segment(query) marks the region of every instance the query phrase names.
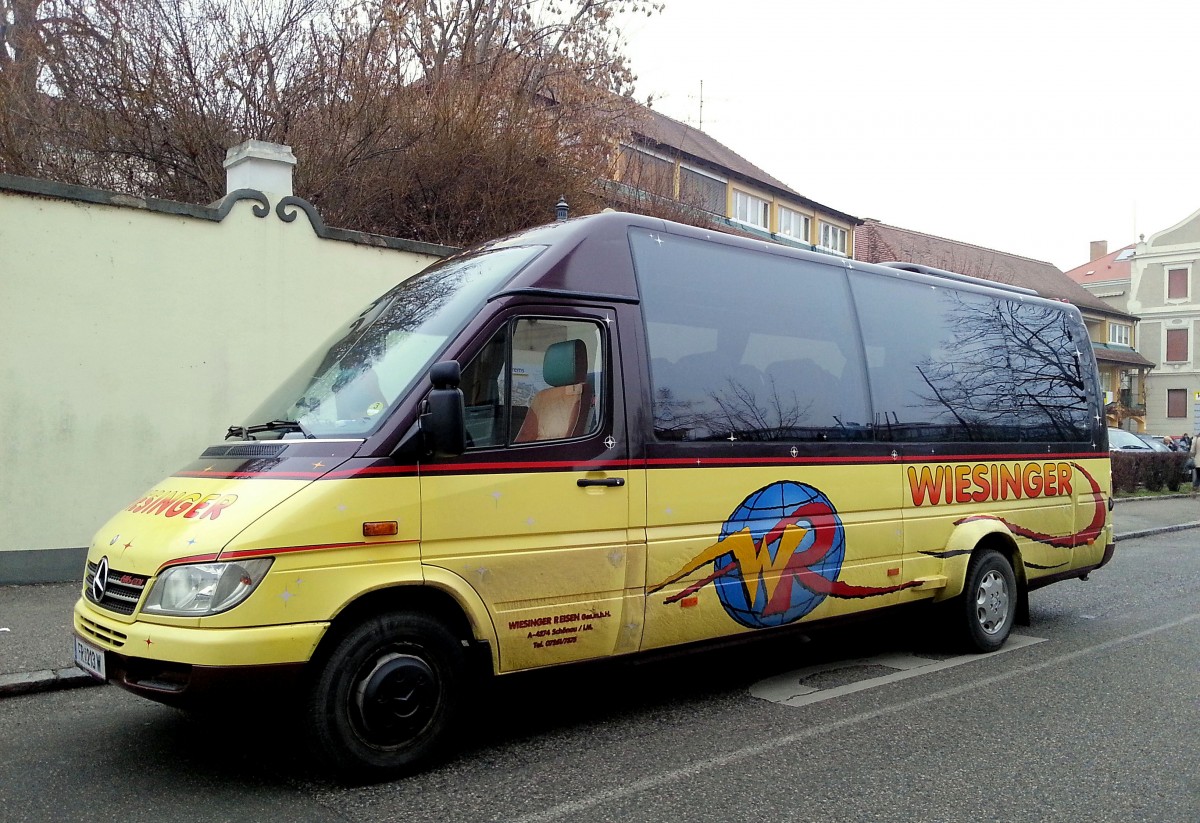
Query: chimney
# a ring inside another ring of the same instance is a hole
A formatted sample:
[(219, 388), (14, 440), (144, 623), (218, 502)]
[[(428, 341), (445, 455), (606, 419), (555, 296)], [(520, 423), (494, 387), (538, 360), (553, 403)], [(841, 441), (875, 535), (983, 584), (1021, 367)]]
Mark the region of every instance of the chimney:
[(292, 178), (293, 169), (297, 161), (290, 146), (255, 140), (249, 140), (227, 150), (224, 166), (227, 172), (227, 194), (239, 189), (252, 189), (282, 197), (293, 195)]
[(1102, 258), (1108, 254), (1107, 245), (1107, 241), (1103, 240), (1098, 241), (1091, 241), (1090, 246), (1090, 251), (1089, 262)]

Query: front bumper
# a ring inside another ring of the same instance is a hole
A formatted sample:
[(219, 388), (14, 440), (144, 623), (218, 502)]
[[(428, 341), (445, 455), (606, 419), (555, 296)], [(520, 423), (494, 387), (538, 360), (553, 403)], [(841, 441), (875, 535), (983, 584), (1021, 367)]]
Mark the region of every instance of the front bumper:
[(81, 597), (74, 609), (74, 632), (81, 638), (104, 651), (108, 681), (155, 701), (181, 706), (208, 703), (226, 697), (242, 699), (275, 698), (283, 695), (300, 675), (330, 624), (309, 623), (229, 629), (165, 625), (140, 622), (124, 623), (111, 618)]

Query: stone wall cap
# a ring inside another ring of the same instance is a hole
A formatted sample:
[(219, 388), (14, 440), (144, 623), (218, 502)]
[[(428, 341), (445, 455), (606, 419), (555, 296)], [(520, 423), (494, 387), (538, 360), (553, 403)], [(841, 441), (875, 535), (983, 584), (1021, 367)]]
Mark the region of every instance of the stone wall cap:
[(227, 149), (226, 158), (223, 165), (227, 168), (250, 159), (261, 159), (285, 163), (289, 165), (296, 165), (297, 159), (289, 145), (279, 144), (266, 141), (254, 140), (248, 140)]

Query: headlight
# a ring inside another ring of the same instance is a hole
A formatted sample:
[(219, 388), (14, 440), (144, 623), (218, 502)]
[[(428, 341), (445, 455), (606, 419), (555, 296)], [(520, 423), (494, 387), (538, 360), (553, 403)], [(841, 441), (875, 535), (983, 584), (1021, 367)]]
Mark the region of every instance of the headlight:
[(207, 616), (229, 610), (248, 597), (265, 576), (273, 561), (273, 557), (236, 562), (181, 565), (168, 568), (156, 579), (142, 611), (149, 613), (176, 616)]

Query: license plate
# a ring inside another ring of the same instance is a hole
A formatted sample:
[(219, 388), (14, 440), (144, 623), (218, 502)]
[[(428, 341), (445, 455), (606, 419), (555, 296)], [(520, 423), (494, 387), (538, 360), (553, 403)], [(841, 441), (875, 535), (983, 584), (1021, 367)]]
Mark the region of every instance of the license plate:
[(77, 666), (100, 680), (106, 680), (105, 657), (104, 651), (78, 637), (74, 637), (74, 660)]

